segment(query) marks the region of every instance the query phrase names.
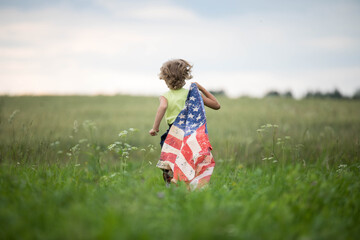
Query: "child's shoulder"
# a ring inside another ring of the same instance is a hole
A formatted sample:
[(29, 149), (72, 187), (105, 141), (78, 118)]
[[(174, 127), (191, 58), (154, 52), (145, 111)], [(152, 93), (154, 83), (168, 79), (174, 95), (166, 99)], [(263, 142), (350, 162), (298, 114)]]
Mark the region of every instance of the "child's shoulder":
[(171, 93), (171, 90), (169, 90), (165, 92), (160, 95), (164, 97), (167, 98), (168, 98)]
[(175, 90), (170, 89), (162, 94), (160, 95), (163, 96), (178, 95), (186, 93), (190, 92), (188, 91), (190, 90), (186, 88), (183, 88)]

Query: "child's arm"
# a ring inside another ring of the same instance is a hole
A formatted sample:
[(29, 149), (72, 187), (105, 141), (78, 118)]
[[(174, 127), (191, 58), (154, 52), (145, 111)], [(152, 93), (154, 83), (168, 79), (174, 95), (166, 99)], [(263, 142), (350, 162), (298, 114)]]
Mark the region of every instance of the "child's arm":
[(153, 126), (153, 127), (149, 132), (150, 135), (152, 136), (156, 136), (159, 131), (159, 127), (162, 119), (166, 111), (167, 107), (167, 99), (164, 97), (162, 96), (158, 99), (160, 100), (160, 104), (157, 111), (155, 119)]
[(203, 99), (204, 105), (215, 110), (217, 110), (221, 108), (220, 104), (214, 96), (203, 87), (199, 84), (196, 82), (195, 82), (199, 90), (203, 93), (202, 97)]

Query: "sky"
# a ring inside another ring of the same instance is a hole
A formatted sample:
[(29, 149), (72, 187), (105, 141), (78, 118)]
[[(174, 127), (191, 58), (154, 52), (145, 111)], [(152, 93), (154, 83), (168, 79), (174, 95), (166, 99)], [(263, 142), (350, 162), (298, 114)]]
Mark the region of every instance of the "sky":
[(224, 90), (230, 97), (247, 96), (261, 97), (270, 90), (276, 90), (280, 92), (291, 90), (295, 97), (301, 97), (308, 91), (332, 91), (336, 88), (346, 95), (352, 95), (360, 86), (360, 1), (348, 0), (304, 0), (300, 1), (258, 0), (247, 1), (235, 0), (214, 1), (210, 0), (151, 0), (145, 1), (97, 0), (0, 0), (0, 94), (20, 95), (25, 94), (132, 94), (156, 96), (168, 90), (165, 83), (157, 78), (162, 63), (170, 59), (182, 58), (193, 64), (193, 81), (197, 81), (209, 90)]

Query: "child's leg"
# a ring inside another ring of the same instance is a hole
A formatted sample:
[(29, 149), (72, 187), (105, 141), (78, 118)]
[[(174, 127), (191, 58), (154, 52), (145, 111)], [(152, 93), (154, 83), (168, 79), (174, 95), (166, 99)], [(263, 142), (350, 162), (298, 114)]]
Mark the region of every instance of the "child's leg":
[(168, 133), (169, 132), (167, 132), (163, 134), (160, 139), (161, 139), (160, 142), (160, 144), (161, 148), (162, 148)]
[[(173, 174), (172, 170), (170, 170), (162, 169), (163, 173), (163, 178), (165, 182), (167, 185), (168, 186), (170, 185), (171, 181), (172, 177), (173, 179)], [(161, 147), (162, 148), (167, 136), (172, 125), (172, 123), (167, 130), (161, 137), (161, 139), (160, 143)]]
[(173, 178), (173, 174), (172, 170), (168, 170), (162, 169), (163, 173), (163, 178), (166, 183), (169, 184), (171, 183), (171, 179)]

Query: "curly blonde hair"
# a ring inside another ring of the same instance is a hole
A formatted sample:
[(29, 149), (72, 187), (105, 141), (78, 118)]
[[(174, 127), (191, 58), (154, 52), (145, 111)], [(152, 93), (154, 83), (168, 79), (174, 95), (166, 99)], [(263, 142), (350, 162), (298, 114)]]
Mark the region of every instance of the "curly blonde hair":
[(181, 89), (185, 84), (185, 80), (191, 79), (192, 77), (191, 73), (192, 65), (191, 65), (186, 61), (182, 59), (173, 59), (175, 60), (170, 60), (164, 63), (160, 69), (159, 78), (165, 80), (166, 83), (169, 88), (173, 90)]

